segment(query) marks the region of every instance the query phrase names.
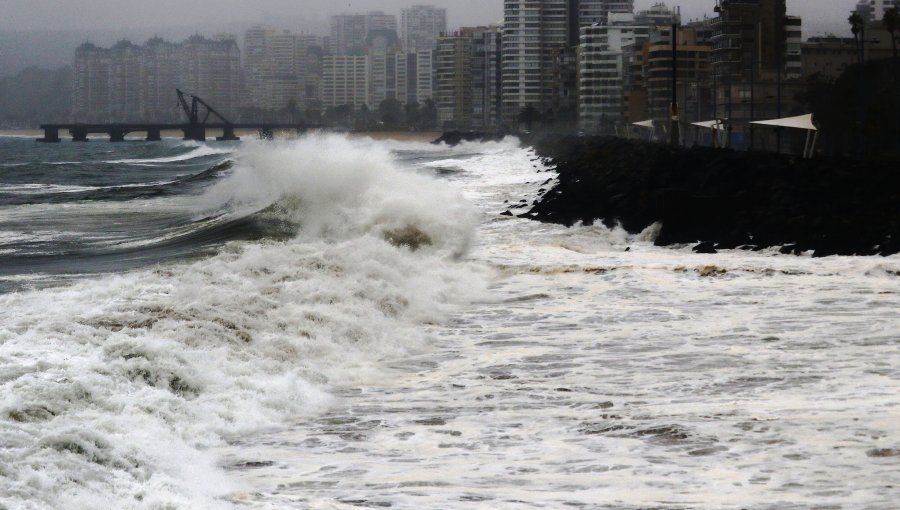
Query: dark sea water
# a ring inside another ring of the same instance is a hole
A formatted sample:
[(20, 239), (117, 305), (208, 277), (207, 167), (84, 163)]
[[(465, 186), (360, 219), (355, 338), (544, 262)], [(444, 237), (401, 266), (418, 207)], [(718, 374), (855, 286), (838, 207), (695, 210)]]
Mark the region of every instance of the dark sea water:
[(235, 148), (226, 144), (214, 147), (172, 140), (158, 143), (111, 143), (95, 141), (90, 143), (38, 144), (27, 138), (0, 137), (0, 292), (42, 285), (77, 275), (126, 270), (194, 255), (228, 240), (258, 238), (266, 234), (265, 227), (255, 223), (252, 218), (234, 218), (227, 209), (203, 210), (197, 206), (197, 196), (213, 182), (227, 174), (234, 163), (230, 155)]
[(833, 257), (822, 259), (736, 251), (710, 255), (653, 246), (658, 225), (639, 234), (597, 226), (547, 225), (498, 214), (516, 204), (522, 212), (556, 176), (515, 140), (455, 147), (312, 134), (297, 140), (202, 144), (178, 141), (42, 145), (26, 138), (0, 137), (0, 510), (39, 509), (516, 509), (896, 509), (900, 493), (900, 258)]

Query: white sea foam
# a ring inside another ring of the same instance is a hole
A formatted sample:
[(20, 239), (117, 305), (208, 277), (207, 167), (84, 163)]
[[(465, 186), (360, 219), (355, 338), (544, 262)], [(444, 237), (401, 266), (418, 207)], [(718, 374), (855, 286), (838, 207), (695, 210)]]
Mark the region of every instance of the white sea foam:
[(263, 508), (347, 508), (354, 506), (430, 509), (465, 508), (610, 508), (747, 509), (803, 508), (894, 509), (900, 434), (897, 406), (898, 321), (900, 258), (837, 257), (818, 259), (736, 251), (708, 255), (652, 246), (656, 227), (636, 235), (598, 225), (567, 228), (497, 215), (519, 199), (530, 203), (547, 180), (554, 178), (528, 150), (509, 146), (498, 154), (473, 156), (464, 148), (433, 150), (432, 158), (465, 170), (446, 177), (482, 207), (483, 219), (470, 257), (498, 267), (500, 277), (494, 280), (489, 297), (455, 314), (450, 324), (431, 327), (438, 350), (396, 362), (407, 375), (360, 387), (322, 417), (306, 420), (291, 429), (246, 438), (240, 446), (217, 449), (231, 461), (264, 460), (269, 464), (235, 473), (252, 487), (231, 497), (235, 501)]
[[(81, 282), (70, 287), (0, 296), (0, 488), (0, 506), (39, 508), (213, 508), (230, 506), (219, 497), (242, 488), (222, 472), (208, 447), (239, 441), (244, 434), (320, 412), (331, 403), (330, 387), (366, 384), (387, 375), (380, 361), (429, 349), (422, 325), (441, 322), (447, 306), (477, 294), (485, 275), (480, 266), (455, 260), (468, 246), (474, 216), (461, 196), (437, 181), (397, 169), (387, 151), (358, 146), (340, 137), (320, 136), (275, 145), (247, 144), (234, 173), (203, 197), (206, 208), (229, 204), (250, 209), (267, 208), (272, 220), (296, 223), (298, 236), (290, 241), (231, 245), (219, 255), (203, 261)], [(385, 231), (412, 226), (425, 234), (433, 244), (416, 251), (385, 242)]]

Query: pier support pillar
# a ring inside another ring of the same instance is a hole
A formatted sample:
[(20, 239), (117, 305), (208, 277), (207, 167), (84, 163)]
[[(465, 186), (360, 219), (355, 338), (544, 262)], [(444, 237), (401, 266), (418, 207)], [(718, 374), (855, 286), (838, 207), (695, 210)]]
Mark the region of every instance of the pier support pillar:
[(109, 132), (110, 142), (124, 142), (126, 131), (119, 129), (111, 129)]
[(239, 141), (241, 137), (237, 137), (233, 126), (225, 126), (223, 129), (223, 136), (217, 137), (217, 141)]
[(190, 140), (204, 142), (206, 141), (206, 130), (205, 126), (201, 125), (189, 125), (183, 129), (184, 136), (184, 140)]
[(88, 142), (88, 132), (86, 129), (78, 128), (74, 128), (69, 131), (72, 136), (72, 140), (75, 142)]
[(259, 135), (260, 139), (265, 140), (274, 140), (274, 129), (267, 127), (261, 127), (259, 130)]
[(147, 133), (146, 141), (161, 141), (161, 128), (148, 128)]
[(57, 143), (61, 141), (59, 137), (59, 132), (58, 128), (54, 127), (48, 127), (44, 129), (44, 137), (36, 141), (47, 143)]

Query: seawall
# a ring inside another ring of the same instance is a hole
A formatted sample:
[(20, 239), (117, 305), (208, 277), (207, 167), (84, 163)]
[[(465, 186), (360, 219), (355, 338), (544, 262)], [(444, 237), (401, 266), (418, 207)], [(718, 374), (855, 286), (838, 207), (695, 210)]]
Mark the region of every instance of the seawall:
[(662, 226), (656, 245), (696, 244), (696, 251), (713, 252), (717, 249), (782, 247), (784, 253), (814, 252), (814, 256), (843, 255), (887, 255), (900, 252), (900, 166), (890, 162), (878, 163), (839, 159), (803, 159), (769, 153), (754, 153), (699, 147), (685, 149), (647, 142), (615, 138), (555, 136), (530, 141), (539, 155), (559, 172), (559, 184), (546, 192), (522, 218), (568, 225), (601, 221), (610, 226), (617, 223), (634, 234), (659, 221)]

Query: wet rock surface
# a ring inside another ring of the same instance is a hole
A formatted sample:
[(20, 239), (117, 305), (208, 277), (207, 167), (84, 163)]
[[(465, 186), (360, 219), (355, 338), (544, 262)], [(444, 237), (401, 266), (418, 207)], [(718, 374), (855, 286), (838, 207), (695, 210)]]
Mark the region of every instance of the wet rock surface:
[(844, 255), (891, 255), (900, 251), (900, 166), (890, 162), (875, 163), (843, 159), (803, 159), (770, 153), (751, 153), (701, 147), (685, 149), (639, 141), (614, 138), (554, 137), (531, 142), (539, 155), (559, 172), (558, 184), (541, 197), (531, 210), (519, 216), (545, 222), (572, 225), (579, 222), (590, 224), (600, 220), (609, 227), (618, 223), (629, 232), (638, 233), (658, 221), (663, 225), (655, 244), (664, 246), (696, 243), (698, 252), (712, 253), (720, 249), (761, 249), (781, 245), (783, 253), (813, 252), (815, 256)]

